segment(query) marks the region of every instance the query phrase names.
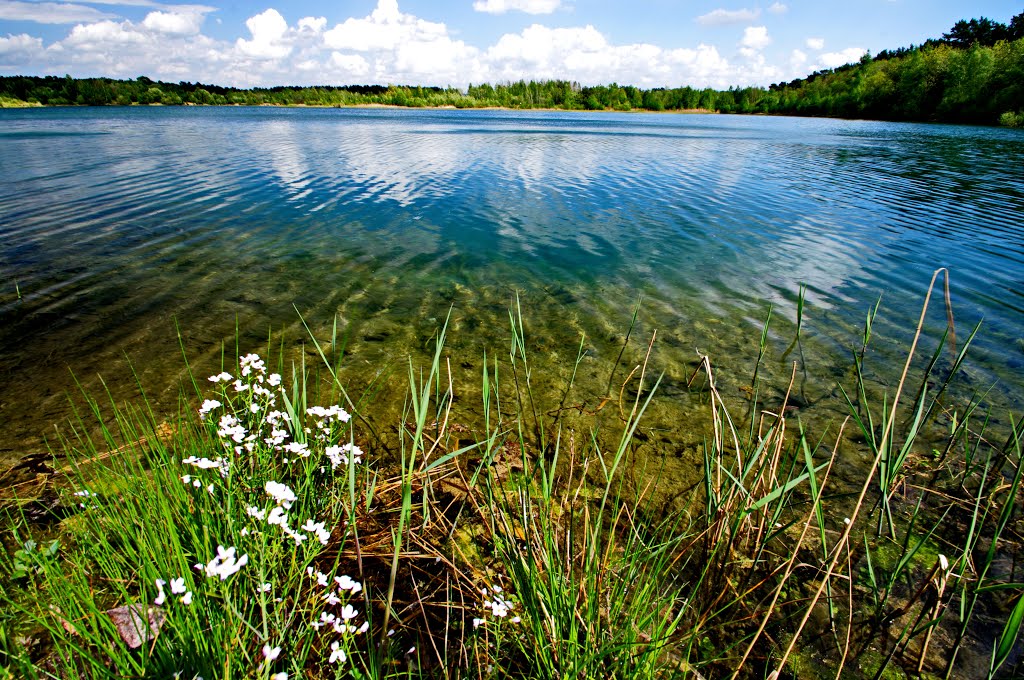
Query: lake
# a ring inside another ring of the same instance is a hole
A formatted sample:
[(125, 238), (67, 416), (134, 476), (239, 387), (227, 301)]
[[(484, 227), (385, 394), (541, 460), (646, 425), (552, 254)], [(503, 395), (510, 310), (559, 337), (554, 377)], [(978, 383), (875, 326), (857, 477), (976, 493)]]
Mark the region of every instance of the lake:
[[(865, 314), (882, 297), (867, 365), (880, 387), (897, 382), (933, 270), (948, 266), (958, 341), (983, 321), (960, 387), (966, 394), (984, 391), (998, 421), (1024, 404), (1024, 132), (990, 128), (745, 116), (433, 110), (429, 109), (135, 108), (0, 110), (0, 458), (4, 464), (39, 449), (68, 415), (76, 378), (90, 394), (126, 398), (136, 387), (128, 361), (156, 404), (173, 404), (185, 371), (178, 337), (199, 371), (219, 364), (222, 343), (245, 352), (300, 343), (306, 334), (299, 312), (322, 341), (336, 318), (346, 342), (345, 378), (356, 392), (388, 369), (399, 407), (408, 356), (421, 357), (451, 309), (448, 344), (458, 385), (478, 386), (481, 356), (508, 357), (510, 307), (520, 302), (539, 394), (555, 406), (581, 343), (586, 352), (570, 402), (594, 406), (605, 393), (616, 394), (657, 330), (650, 370), (666, 374), (649, 426), (666, 448), (686, 449), (685, 424), (706, 407), (686, 386), (701, 353), (711, 355), (722, 391), (741, 405), (753, 372), (762, 325), (773, 308), (762, 372), (766, 405), (783, 394), (796, 359), (804, 418), (833, 424), (845, 414), (836, 385), (850, 386), (851, 352), (860, 346)], [(940, 287), (928, 315), (926, 355), (947, 324)], [(786, 351), (794, 337), (799, 286), (807, 285), (800, 351)], [(638, 321), (617, 372), (609, 379), (640, 297)]]

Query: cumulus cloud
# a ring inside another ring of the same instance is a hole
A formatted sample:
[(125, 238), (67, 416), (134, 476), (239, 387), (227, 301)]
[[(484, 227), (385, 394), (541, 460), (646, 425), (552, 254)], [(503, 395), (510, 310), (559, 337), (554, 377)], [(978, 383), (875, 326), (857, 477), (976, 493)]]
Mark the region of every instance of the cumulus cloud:
[(142, 25), (146, 28), (157, 32), (178, 35), (189, 35), (199, 33), (204, 17), (202, 13), (182, 12), (171, 12), (155, 11), (150, 13), (144, 18)]
[(476, 0), (473, 4), (474, 11), (496, 14), (501, 14), (511, 11), (519, 11), (529, 14), (551, 14), (561, 6), (561, 0)]
[(68, 24), (87, 21), (93, 21), (111, 18), (115, 16), (84, 5), (66, 3), (44, 2), (28, 2), (16, 0), (1, 0), (0, 5), (0, 20), (25, 21), (48, 24)]
[(86, 51), (103, 51), (115, 46), (125, 46), (147, 42), (147, 36), (130, 22), (117, 22), (106, 20), (90, 24), (79, 24), (74, 27), (67, 38), (59, 44), (65, 48), (71, 47)]
[(362, 18), (350, 18), (323, 33), (323, 45), (339, 53), (354, 52), (365, 54), (364, 61), (373, 65), (373, 70), (364, 73), (381, 82), (402, 82), (436, 84), (467, 83), (471, 80), (481, 81), (483, 68), (479, 61), (480, 50), (450, 36), (446, 24), (428, 21), (400, 11), (396, 0), (379, 0), (377, 7), (369, 16)]
[(702, 25), (709, 26), (733, 24), (748, 23), (752, 22), (758, 19), (760, 15), (760, 9), (748, 9), (728, 10), (719, 8), (696, 18), (696, 21)]
[(855, 47), (852, 47), (836, 52), (823, 53), (819, 57), (820, 62), (827, 68), (835, 68), (850, 63), (857, 62), (866, 52), (865, 48)]
[(786, 4), (779, 2), (775, 2), (767, 8), (767, 12), (774, 14), (783, 14), (787, 12), (789, 8)]
[(767, 27), (763, 26), (756, 26), (754, 27), (748, 27), (744, 30), (744, 34), (740, 44), (742, 47), (754, 50), (761, 50), (768, 46), (772, 41), (768, 34)]
[(237, 49), (245, 55), (261, 59), (278, 59), (286, 56), (290, 53), (292, 48), (285, 40), (285, 35), (288, 30), (287, 22), (277, 10), (270, 8), (261, 13), (251, 17), (245, 23), (252, 36), (251, 41), (239, 38), (236, 43)]
[[(5, 71), (134, 77), (141, 74), (172, 80), (189, 80), (244, 87), (289, 84), (322, 84), (383, 83), (462, 86), (473, 83), (526, 79), (567, 79), (590, 85), (614, 82), (650, 87), (690, 86), (723, 88), (773, 82), (784, 74), (778, 66), (768, 63), (761, 51), (772, 42), (765, 26), (748, 26), (734, 51), (707, 44), (668, 47), (645, 43), (617, 44), (593, 25), (553, 28), (537, 23), (501, 36), (491, 44), (470, 45), (454, 35), (447, 25), (401, 12), (397, 0), (380, 0), (368, 16), (352, 17), (332, 25), (323, 17), (307, 16), (290, 24), (277, 9), (269, 8), (246, 20), (247, 36), (234, 40), (217, 40), (202, 33), (202, 21), (209, 7), (161, 4), (139, 21), (102, 20), (78, 23), (63, 39), (46, 46), (37, 38), (22, 36), (4, 38), (0, 50), (9, 54), (2, 61)], [(783, 55), (782, 64), (787, 70), (796, 66)]]
[(299, 19), (298, 23), (298, 27), (300, 31), (309, 31), (314, 33), (318, 33), (322, 32), (327, 23), (326, 17), (307, 17)]
[(370, 71), (370, 66), (366, 59), (359, 55), (351, 54), (345, 54), (336, 51), (331, 54), (331, 62), (338, 70), (356, 77), (362, 77), (368, 75)]
[(6, 37), (0, 37), (0, 55), (27, 54), (40, 51), (43, 49), (41, 38), (31, 36), (27, 34), (20, 34), (18, 35), (9, 35)]
[(807, 47), (813, 50), (820, 50), (824, 48), (825, 42), (824, 38), (807, 38), (805, 42)]

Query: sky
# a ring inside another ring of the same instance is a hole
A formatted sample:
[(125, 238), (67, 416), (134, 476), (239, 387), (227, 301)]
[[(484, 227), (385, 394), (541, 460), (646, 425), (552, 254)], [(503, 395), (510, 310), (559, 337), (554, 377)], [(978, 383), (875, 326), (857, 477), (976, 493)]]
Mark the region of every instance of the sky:
[(940, 36), (959, 20), (984, 16), (1005, 23), (1024, 10), (1023, 0), (842, 0), (262, 0), (209, 0), (201, 5), (145, 0), (0, 0), (0, 75), (70, 75), (78, 77), (148, 78), (246, 87), (284, 85), (399, 84), (464, 87), (471, 83), (493, 83), (526, 79), (568, 79), (587, 85), (616, 83), (644, 87), (695, 87), (766, 86), (859, 59), (866, 52), (912, 45)]

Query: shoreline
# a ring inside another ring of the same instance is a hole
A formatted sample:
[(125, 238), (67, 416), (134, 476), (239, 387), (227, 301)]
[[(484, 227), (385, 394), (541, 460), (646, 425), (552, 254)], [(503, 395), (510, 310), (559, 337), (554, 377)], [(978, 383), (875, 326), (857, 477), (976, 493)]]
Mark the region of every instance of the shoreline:
[(0, 108), (22, 109), (27, 108), (128, 108), (151, 107), (246, 108), (269, 108), (352, 109), (438, 110), (469, 111), (529, 111), (552, 112), (605, 113), (672, 114), (722, 114), (719, 110), (697, 108), (687, 109), (671, 109), (657, 110), (640, 108), (622, 109), (599, 109), (540, 107), (471, 106), (461, 107), (449, 104), (441, 105), (408, 106), (397, 104), (373, 103), (343, 104), (288, 104), (270, 103), (248, 104), (231, 103), (227, 104), (202, 104), (190, 102), (179, 104), (165, 104), (158, 102), (146, 104), (137, 103), (125, 104), (66, 104), (52, 105), (7, 98), (5, 102), (0, 102)]

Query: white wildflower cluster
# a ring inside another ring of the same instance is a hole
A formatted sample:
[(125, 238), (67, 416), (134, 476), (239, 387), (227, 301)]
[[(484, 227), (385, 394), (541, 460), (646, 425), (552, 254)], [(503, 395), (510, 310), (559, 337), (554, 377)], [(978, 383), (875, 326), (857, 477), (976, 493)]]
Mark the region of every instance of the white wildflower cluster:
[(182, 460), (182, 464), (192, 466), (203, 470), (210, 469), (217, 469), (222, 477), (227, 477), (230, 465), (229, 461), (222, 457), (218, 457), (212, 460), (206, 457), (200, 458), (195, 456), (191, 456)]
[(486, 617), (488, 614), (497, 619), (508, 619), (512, 623), (520, 623), (520, 617), (516, 615), (508, 617), (515, 605), (513, 601), (505, 597), (502, 586), (494, 585), (489, 589), (484, 587), (480, 591), (481, 595), (485, 598), (481, 606), (485, 612), (483, 617), (473, 618), (473, 626), (476, 628), (486, 623)]
[[(228, 477), (230, 465), (229, 461), (223, 457), (218, 457), (212, 460), (205, 457), (200, 458), (195, 456), (191, 456), (182, 460), (182, 464), (197, 468), (197, 470), (217, 470), (222, 479)], [(197, 474), (184, 474), (181, 477), (181, 482), (187, 486), (191, 486), (198, 489), (203, 487), (204, 483), (201, 477)], [(215, 486), (212, 482), (206, 484), (206, 490), (212, 495), (215, 491)]]
[(268, 496), (276, 503), (269, 511), (257, 506), (249, 506), (246, 511), (247, 515), (260, 522), (265, 522), (272, 526), (279, 526), (284, 535), (293, 540), (297, 547), (312, 536), (324, 547), (328, 544), (331, 533), (326, 527), (326, 522), (317, 522), (310, 518), (297, 530), (290, 526), (287, 510), (291, 508), (296, 496), (293, 490), (285, 484), (269, 479), (265, 484), (264, 489)]
[[(329, 664), (344, 663), (347, 658), (345, 650), (354, 636), (365, 633), (370, 626), (366, 621), (357, 626), (355, 620), (360, 613), (349, 603), (349, 599), (362, 590), (361, 583), (352, 579), (348, 575), (336, 576), (332, 579), (326, 574), (309, 567), (306, 574), (322, 589), (321, 597), (326, 606), (317, 619), (309, 624), (313, 629), (319, 631), (323, 630), (332, 631), (341, 637), (330, 644), (331, 653), (328, 660)], [(328, 610), (331, 606), (335, 608), (336, 613)]]
[(220, 386), (220, 399), (206, 399), (199, 411), (200, 417), (205, 420), (221, 408), (216, 431), (226, 450), (237, 456), (250, 454), (263, 445), (281, 455), (284, 463), (310, 459), (314, 454), (327, 456), (333, 470), (341, 465), (361, 463), (363, 452), (353, 443), (336, 445), (337, 440), (345, 433), (345, 427), (351, 420), (351, 415), (339, 405), (309, 407), (303, 415), (309, 424), (293, 423), (289, 414), (276, 408), (278, 394), (282, 392), (280, 374), (267, 374), (265, 363), (257, 354), (246, 354), (239, 359), (240, 374), (237, 378), (226, 371), (209, 377), (210, 382)]
[[(179, 577), (170, 579), (170, 584), (171, 594), (179, 596), (178, 599), (181, 603), (187, 606), (192, 603), (193, 595), (192, 591), (188, 590), (186, 586), (184, 577)], [(169, 583), (163, 579), (156, 579), (155, 584), (159, 593), (153, 604), (159, 606), (163, 606), (168, 599), (163, 587)]]
[(223, 405), (221, 401), (210, 399), (206, 399), (199, 410), (200, 418), (204, 420), (209, 413)]
[(197, 563), (194, 567), (196, 570), (205, 572), (206, 576), (209, 578), (219, 577), (222, 582), (236, 573), (244, 566), (248, 563), (248, 554), (243, 555), (239, 558), (236, 558), (237, 549), (233, 546), (228, 548), (218, 545), (217, 550), (217, 556), (207, 564)]
[(357, 464), (361, 462), (363, 452), (359, 447), (352, 443), (348, 443), (338, 446), (326, 446), (325, 453), (331, 463), (332, 470), (341, 465), (346, 465), (350, 463)]

